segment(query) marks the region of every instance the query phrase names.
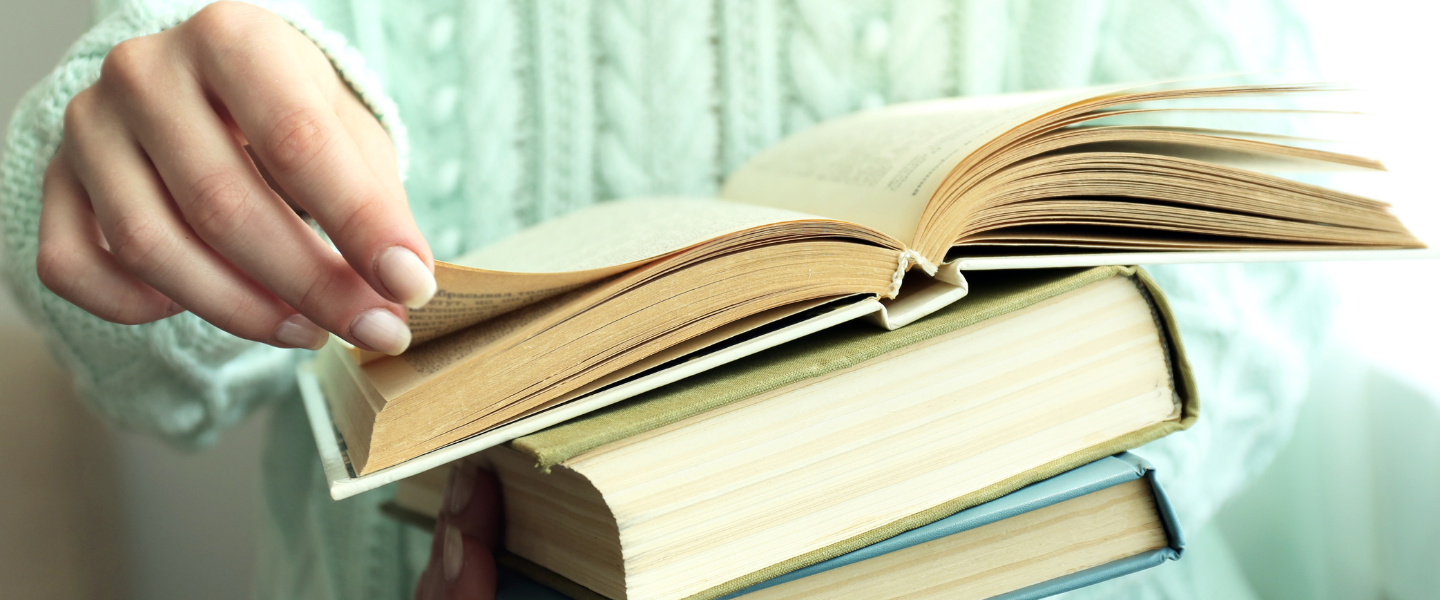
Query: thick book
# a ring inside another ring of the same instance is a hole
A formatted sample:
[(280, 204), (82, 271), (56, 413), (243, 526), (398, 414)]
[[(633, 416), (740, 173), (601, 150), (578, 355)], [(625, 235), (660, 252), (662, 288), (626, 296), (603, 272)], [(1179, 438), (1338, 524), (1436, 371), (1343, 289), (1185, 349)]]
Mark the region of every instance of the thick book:
[[(844, 554), (1079, 466), (1182, 429), (1195, 420), (1198, 408), (1181, 347), (1161, 297), (1141, 270), (1105, 267), (1081, 271), (1027, 271), (990, 273), (969, 302), (952, 305), (902, 330), (885, 332), (860, 323), (837, 326), (481, 453), (499, 478), (505, 504), (505, 548), (512, 554), (610, 598), (647, 599), (710, 598)], [(402, 481), (396, 503), (422, 512), (439, 498), (415, 493), (415, 487), (439, 489), (441, 474)]]
[[(722, 596), (719, 600), (825, 599), (862, 598), (866, 600), (941, 598), (948, 600), (975, 598), (1022, 600), (1045, 598), (1180, 559), (1185, 540), (1164, 490), (1155, 479), (1153, 467), (1133, 453), (1106, 457), (946, 517), (815, 564), (762, 580)], [(605, 600), (603, 596), (546, 569), (512, 555), (503, 555), (502, 562), (510, 567), (498, 590), (498, 600)], [(422, 527), (433, 528), (434, 507), (423, 503), (417, 508), (391, 507), (392, 514)], [(436, 488), (420, 491), (438, 496), (443, 480), (429, 483)]]
[(835, 558), (752, 585), (721, 599), (744, 598), (755, 600), (863, 598), (867, 600), (995, 598), (999, 600), (1031, 600), (1056, 595), (1180, 559), (1186, 542), (1166, 494), (1156, 479), (1153, 466), (1135, 454), (1125, 453), (1096, 461), (935, 522)]
[[(1160, 125), (1114, 124), (1187, 111), (1202, 117), (1254, 98), (1321, 92), (1325, 86), (1276, 85), (1194, 89), (1104, 88), (934, 101), (873, 110), (819, 125), (764, 150), (728, 178), (718, 199), (633, 200), (605, 203), (544, 223), (436, 269), (439, 290), (431, 304), (408, 314), (415, 345), (399, 357), (378, 356), (331, 344), (314, 370), (356, 476), (373, 474), (458, 443), (493, 445), (763, 348), (863, 315), (894, 329), (964, 297), (972, 286), (970, 274), (986, 269), (1227, 260), (1278, 260), (1431, 255), (1382, 202), (1287, 179), (1273, 172), (1317, 168), (1382, 169), (1377, 161), (1317, 148), (1298, 138)], [(1230, 101), (1214, 112), (1167, 105), (1165, 101)]]
[[(1026, 269), (975, 273), (976, 291), (963, 302), (953, 304), (905, 328), (889, 330), (853, 320), (720, 367), (703, 364), (711, 355), (656, 371), (595, 394), (608, 405), (605, 394), (628, 394), (627, 386), (661, 387), (638, 395), (622, 406), (580, 416), (569, 414), (570, 423), (557, 422), (542, 432), (528, 433), (512, 445), (533, 450), (543, 465), (553, 465), (574, 454), (620, 438), (585, 433), (592, 431), (623, 437), (656, 423), (668, 423), (761, 393), (852, 368), (873, 358), (964, 329), (994, 333), (1005, 329), (993, 327), (1015, 312), (1041, 312), (1055, 324), (1041, 338), (1088, 324), (1070, 311), (1068, 298), (1100, 282), (1109, 282), (1111, 304), (1099, 304), (1110, 311), (1128, 312), (1165, 353), (1165, 365), (1177, 397), (1195, 401), (1194, 387), (1165, 297), (1141, 269), (1108, 266), (1090, 269)], [(300, 375), (301, 391), (333, 497), (342, 498), (452, 462), (506, 440), (479, 436), (371, 475), (359, 475), (348, 460), (346, 439), (332, 419), (313, 365), (303, 365)], [(1008, 338), (989, 338), (988, 347), (996, 351), (963, 361), (965, 367), (985, 363), (1003, 350), (1020, 351), (1023, 346), (1007, 347)], [(1142, 441), (1107, 448), (1099, 456), (1127, 449), (1189, 423), (1183, 419), (1163, 424), (1170, 429), (1144, 436)], [(666, 378), (687, 369), (698, 373), (661, 388)], [(655, 413), (640, 419), (632, 418), (637, 406)], [(541, 441), (563, 439), (563, 446), (543, 446)], [(976, 382), (990, 376), (986, 370), (971, 375)], [(619, 421), (625, 426), (594, 426)], [(1041, 311), (1040, 304), (1059, 307)], [(815, 319), (801, 319), (802, 326)], [(1075, 340), (1057, 340), (1062, 345)]]

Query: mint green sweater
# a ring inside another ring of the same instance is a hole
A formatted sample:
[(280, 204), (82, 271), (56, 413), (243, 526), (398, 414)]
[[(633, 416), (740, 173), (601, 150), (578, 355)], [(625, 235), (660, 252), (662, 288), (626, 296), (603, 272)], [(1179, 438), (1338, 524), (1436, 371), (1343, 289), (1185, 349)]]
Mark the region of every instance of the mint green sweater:
[[(641, 194), (710, 194), (726, 173), (787, 133), (853, 110), (891, 102), (1198, 74), (1305, 66), (1309, 61), (1305, 29), (1284, 0), (1185, 1), (749, 0), (439, 0), (400, 3), (377, 0), (312, 0), (302, 3), (256, 2), (278, 12), (315, 40), (391, 133), (407, 163), (410, 204), (438, 259), (451, 257), (538, 221), (597, 201)], [(296, 394), (293, 367), (307, 355), (235, 339), (187, 313), (138, 327), (105, 323), (49, 293), (34, 271), (42, 173), (62, 138), (62, 113), (70, 97), (96, 80), (105, 53), (121, 40), (156, 32), (183, 20), (204, 4), (185, 0), (100, 1), (101, 20), (25, 98), (10, 122), (0, 168), (5, 280), (73, 376), (84, 401), (118, 426), (148, 432), (184, 446), (205, 445), (260, 405), (274, 406), (265, 459), (265, 518), (257, 596), (268, 598), (407, 598), (429, 545), (426, 537), (382, 518), (376, 507), (391, 491), (381, 490), (342, 502), (330, 502)], [(1206, 402), (1205, 417), (1193, 430), (1153, 444), (1141, 452), (1158, 464), (1188, 527), (1203, 525), (1220, 503), (1266, 466), (1286, 437), (1308, 380), (1308, 365), (1325, 320), (1323, 283), (1293, 265), (1154, 268), (1176, 309)], [(1141, 595), (1184, 597), (1185, 590), (1138, 578), (1126, 588)]]

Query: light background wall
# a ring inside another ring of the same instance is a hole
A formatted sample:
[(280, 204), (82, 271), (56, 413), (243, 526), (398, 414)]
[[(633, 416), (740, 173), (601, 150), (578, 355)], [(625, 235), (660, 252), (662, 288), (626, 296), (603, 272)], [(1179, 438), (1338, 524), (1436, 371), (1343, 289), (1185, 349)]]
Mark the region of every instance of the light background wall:
[[(1440, 45), (1433, 27), (1440, 18), (1440, 4), (1402, 0), (1374, 0), (1359, 4), (1344, 0), (1302, 0), (1298, 3), (1308, 13), (1316, 41), (1317, 58), (1326, 78), (1358, 84), (1369, 91), (1360, 100), (1376, 115), (1352, 133), (1366, 146), (1364, 152), (1383, 159), (1392, 173), (1381, 177), (1353, 176), (1341, 184), (1392, 202), (1422, 238), (1440, 246), (1440, 186), (1436, 186), (1440, 156), (1440, 119), (1434, 117), (1440, 90)], [(1340, 309), (1339, 333), (1361, 354), (1440, 401), (1440, 351), (1432, 342), (1440, 339), (1440, 261), (1338, 263), (1325, 266), (1335, 280)]]
[[(248, 596), (259, 495), (258, 455), (263, 432), (257, 417), (230, 433), (217, 446), (197, 455), (177, 453), (150, 439), (108, 430), (74, 401), (65, 376), (48, 357), (38, 335), (24, 323), (11, 299), (0, 293), (0, 458), (0, 573), (0, 598), (63, 598), (228, 599)], [(1367, 82), (1389, 92), (1379, 102), (1396, 116), (1367, 129), (1397, 174), (1386, 187), (1413, 212), (1440, 224), (1440, 200), (1432, 181), (1440, 158), (1440, 122), (1433, 118), (1437, 46), (1429, 27), (1437, 20), (1430, 3), (1372, 0), (1360, 9), (1352, 2), (1310, 0), (1300, 4), (1314, 17), (1321, 61), (1329, 75)], [(1341, 341), (1354, 360), (1374, 360), (1386, 374), (1404, 382), (1417, 410), (1432, 418), (1440, 390), (1440, 355), (1432, 341), (1440, 338), (1440, 264), (1432, 261), (1408, 264), (1358, 263), (1326, 266), (1338, 283)], [(53, 66), (67, 46), (90, 24), (90, 0), (0, 0), (0, 114), (7, 119), (22, 93)], [(1296, 447), (1283, 462), (1312, 464), (1316, 454), (1303, 452), (1304, 445), (1326, 446), (1326, 427), (1342, 426), (1346, 419), (1332, 419), (1317, 426), (1304, 417)], [(1264, 540), (1231, 539), (1242, 557), (1265, 551)], [(1262, 508), (1221, 517), (1237, 532)], [(1267, 498), (1242, 498), (1240, 504), (1263, 505)], [(1285, 596), (1284, 589), (1269, 587), (1267, 596)], [(1286, 564), (1265, 564), (1264, 569), (1285, 569)]]
[[(263, 416), (252, 418), (205, 453), (181, 454), (150, 438), (109, 430), (75, 401), (67, 377), (49, 357), (38, 334), (25, 322), (11, 298), (0, 290), (0, 572), (0, 599), (54, 598), (182, 600), (191, 599), (237, 600), (249, 597), (259, 499), (259, 454)], [(7, 123), (19, 98), (57, 63), (63, 52), (91, 24), (91, 0), (0, 0), (0, 114)]]

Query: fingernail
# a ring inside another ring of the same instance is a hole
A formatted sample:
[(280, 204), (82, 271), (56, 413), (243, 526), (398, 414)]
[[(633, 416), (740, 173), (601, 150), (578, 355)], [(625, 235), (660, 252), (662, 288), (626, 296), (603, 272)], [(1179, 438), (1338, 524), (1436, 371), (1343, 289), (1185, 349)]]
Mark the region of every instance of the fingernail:
[(413, 252), (401, 246), (391, 246), (382, 252), (377, 261), (377, 270), (379, 279), (400, 303), (411, 309), (423, 307), (435, 294), (437, 286), (434, 276), (422, 260)]
[(461, 465), (454, 468), (458, 470), (452, 479), (448, 502), (450, 514), (459, 514), (468, 504), (472, 496), (476, 480), (474, 468)]
[(376, 351), (391, 355), (397, 355), (405, 351), (411, 340), (411, 332), (401, 319), (389, 311), (382, 308), (373, 308), (362, 313), (352, 322), (351, 333), (358, 341)]
[(281, 344), (290, 347), (317, 350), (326, 343), (328, 334), (303, 315), (295, 314), (283, 321), (277, 328), (274, 334), (275, 340)]
[(458, 579), (464, 562), (463, 538), (459, 530), (452, 525), (447, 525), (445, 535), (442, 561), (445, 579), (447, 583), (452, 584)]

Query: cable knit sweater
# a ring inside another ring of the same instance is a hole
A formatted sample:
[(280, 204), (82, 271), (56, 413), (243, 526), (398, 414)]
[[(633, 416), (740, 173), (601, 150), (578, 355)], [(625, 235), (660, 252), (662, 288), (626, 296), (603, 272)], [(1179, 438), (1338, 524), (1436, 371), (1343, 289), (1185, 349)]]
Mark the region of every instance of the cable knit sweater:
[[(413, 210), (438, 259), (451, 257), (541, 220), (599, 201), (641, 194), (710, 194), (726, 173), (787, 133), (853, 110), (892, 102), (1199, 74), (1304, 66), (1309, 60), (1305, 30), (1284, 0), (1213, 1), (729, 0), (438, 0), (405, 3), (376, 0), (312, 0), (302, 4), (262, 2), (314, 39), (390, 132), (408, 163), (407, 188)], [(90, 407), (122, 427), (143, 430), (183, 445), (203, 445), (262, 403), (275, 404), (265, 459), (266, 520), (257, 595), (266, 598), (405, 598), (428, 550), (427, 537), (382, 518), (376, 507), (391, 491), (381, 490), (342, 502), (329, 501), (295, 390), (293, 367), (306, 354), (237, 340), (186, 313), (140, 327), (102, 322), (45, 290), (34, 273), (42, 173), (61, 140), (63, 109), (73, 95), (96, 80), (106, 51), (122, 40), (159, 31), (185, 19), (204, 3), (177, 0), (99, 1), (103, 18), (24, 99), (11, 121), (0, 167), (5, 277), (30, 317), (40, 324)], [(1199, 426), (1141, 450), (1158, 465), (1189, 528), (1201, 527), (1222, 501), (1263, 468), (1286, 437), (1308, 380), (1308, 365), (1325, 317), (1322, 283), (1295, 265), (1154, 268), (1174, 304), (1206, 403)], [(1175, 579), (1138, 576), (1121, 586), (1134, 595), (1185, 597), (1188, 589)]]

